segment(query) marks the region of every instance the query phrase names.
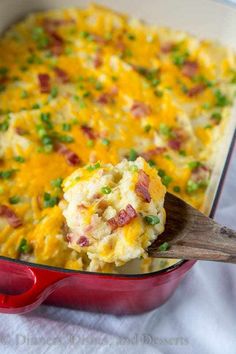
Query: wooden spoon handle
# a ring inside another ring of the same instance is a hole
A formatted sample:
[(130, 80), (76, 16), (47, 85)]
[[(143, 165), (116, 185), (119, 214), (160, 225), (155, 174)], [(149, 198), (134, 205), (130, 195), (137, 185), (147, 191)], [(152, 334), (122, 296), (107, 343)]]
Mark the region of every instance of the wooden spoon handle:
[[(227, 262), (230, 263), (236, 263), (236, 232), (224, 226), (220, 225), (200, 212), (173, 195), (167, 193), (167, 197), (165, 202), (165, 206), (167, 213), (167, 221), (164, 233), (160, 235), (156, 241), (149, 247), (148, 252), (151, 257), (169, 258), (192, 259)], [(169, 247), (166, 251), (162, 251), (158, 248), (165, 242), (168, 242)]]

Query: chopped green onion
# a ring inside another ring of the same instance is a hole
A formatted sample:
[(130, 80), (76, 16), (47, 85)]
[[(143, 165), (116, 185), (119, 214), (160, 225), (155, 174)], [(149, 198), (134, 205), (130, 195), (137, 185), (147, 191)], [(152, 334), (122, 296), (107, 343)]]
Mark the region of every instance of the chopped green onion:
[(18, 249), (19, 252), (24, 254), (28, 253), (32, 251), (32, 246), (29, 244), (25, 238), (21, 239)]
[(44, 194), (44, 207), (46, 208), (53, 207), (58, 204), (58, 200), (59, 201), (57, 196), (51, 196), (51, 194), (46, 192)]
[(23, 163), (25, 162), (25, 158), (21, 156), (15, 156), (14, 159), (16, 162)]
[(171, 136), (171, 128), (167, 125), (163, 123), (161, 123), (159, 129), (160, 133), (168, 137)]
[(52, 87), (50, 94), (50, 95), (52, 98), (56, 98), (58, 94), (58, 89), (55, 85), (54, 87)]
[(19, 203), (20, 199), (20, 197), (18, 196), (13, 196), (9, 198), (9, 203), (11, 204), (15, 204)]
[(224, 107), (230, 104), (231, 103), (228, 97), (224, 94), (219, 90), (219, 89), (214, 92), (214, 93), (216, 104), (216, 106), (220, 107)]
[(60, 137), (59, 135), (59, 140), (62, 142), (70, 143), (74, 142), (74, 138), (72, 136), (66, 135), (61, 135)]
[(208, 102), (206, 102), (202, 104), (202, 108), (206, 110), (209, 110), (211, 108), (211, 104)]
[(86, 31), (81, 31), (79, 34), (81, 38), (87, 39), (90, 35), (90, 33)]
[(63, 178), (59, 177), (53, 180), (51, 180), (51, 184), (53, 187), (60, 188), (62, 184), (63, 180)]
[(155, 161), (154, 161), (150, 159), (149, 161), (148, 159), (148, 163), (150, 167), (156, 166), (156, 165)]
[(201, 162), (197, 161), (192, 161), (188, 163), (189, 168), (191, 169), (195, 169), (199, 167), (200, 165), (201, 167)]
[(158, 169), (158, 174), (161, 178), (165, 176), (165, 171), (162, 169)]
[(133, 34), (129, 33), (128, 35), (127, 33), (127, 38), (132, 41), (136, 39), (136, 36)]
[(130, 166), (130, 170), (133, 172), (137, 172), (139, 170), (137, 165), (134, 164)]
[(66, 47), (65, 50), (65, 54), (67, 55), (71, 55), (73, 53), (73, 49), (69, 47)]
[(126, 49), (122, 51), (121, 58), (125, 59), (124, 58), (132, 57), (133, 53), (132, 52), (129, 48), (126, 48)]
[(98, 81), (97, 83), (96, 81), (95, 88), (98, 92), (99, 91), (103, 89), (103, 87), (102, 83)]
[(71, 129), (71, 124), (65, 123), (63, 123), (62, 128), (63, 131), (70, 131)]
[(161, 244), (158, 248), (158, 250), (162, 252), (167, 251), (170, 247), (169, 243), (167, 242), (165, 242)]
[(86, 144), (88, 148), (89, 147), (93, 147), (94, 145), (94, 141), (91, 139), (89, 139)]
[(184, 156), (186, 156), (186, 151), (184, 150), (180, 150), (179, 153), (179, 155)]
[(211, 118), (212, 119), (218, 123), (221, 121), (222, 117), (221, 113), (217, 112), (213, 112), (215, 113), (212, 113)]
[(189, 54), (186, 50), (184, 53), (174, 52), (172, 55), (172, 61), (176, 66), (181, 67), (189, 56)]
[(46, 135), (42, 137), (41, 141), (43, 145), (52, 145), (53, 144), (52, 139), (50, 136)]
[(144, 126), (144, 130), (145, 132), (149, 132), (151, 130), (152, 126), (149, 124), (148, 124)]
[(102, 144), (108, 146), (110, 144), (110, 140), (106, 138), (103, 138), (102, 140)]
[(9, 126), (8, 120), (6, 120), (1, 123), (0, 124), (0, 131), (3, 132), (4, 132), (8, 130)]
[(110, 194), (111, 192), (111, 188), (107, 186), (101, 188), (101, 192), (104, 194)]
[(155, 96), (160, 97), (164, 96), (163, 95), (163, 91), (157, 90), (154, 91)]
[(187, 193), (191, 193), (190, 194), (198, 190), (199, 186), (199, 184), (191, 180), (188, 180), (186, 189)]
[(5, 85), (0, 83), (0, 92), (4, 92), (6, 88), (6, 86)]
[(29, 98), (29, 95), (27, 91), (23, 90), (21, 93), (20, 97), (23, 99), (27, 98), (28, 96)]
[(4, 179), (5, 180), (11, 178), (17, 170), (13, 169), (10, 170), (0, 171), (0, 179)]
[(96, 164), (87, 166), (86, 169), (91, 172), (92, 171), (96, 170), (96, 169), (100, 168), (100, 164), (98, 161)]
[(40, 104), (36, 103), (32, 105), (32, 109), (39, 109), (40, 108)]
[(47, 135), (47, 132), (45, 128), (43, 128), (45, 127), (41, 125), (37, 125), (36, 128), (38, 134), (40, 138), (41, 138), (46, 135)]
[(175, 193), (180, 193), (181, 189), (179, 186), (175, 186), (174, 185), (173, 190)]
[(166, 175), (162, 177), (162, 182), (167, 188), (168, 186), (172, 181), (172, 177)]
[(87, 91), (83, 93), (83, 97), (86, 98), (91, 96), (91, 92)]
[(44, 49), (48, 46), (49, 42), (49, 40), (43, 28), (44, 27), (34, 27), (32, 31), (32, 37), (35, 42), (36, 42), (38, 49)]
[(151, 225), (155, 225), (160, 223), (160, 220), (158, 216), (154, 215), (149, 215), (144, 217), (145, 222), (146, 222)]
[(0, 67), (0, 75), (3, 76), (5, 76), (8, 72), (10, 70), (6, 67)]
[(131, 161), (135, 161), (138, 156), (138, 152), (137, 154), (136, 150), (132, 149), (130, 149), (129, 156), (129, 160)]
[(41, 113), (40, 117), (41, 121), (47, 125), (47, 128), (52, 129), (53, 127), (51, 120), (51, 115), (52, 114), (48, 113), (42, 112), (44, 113)]

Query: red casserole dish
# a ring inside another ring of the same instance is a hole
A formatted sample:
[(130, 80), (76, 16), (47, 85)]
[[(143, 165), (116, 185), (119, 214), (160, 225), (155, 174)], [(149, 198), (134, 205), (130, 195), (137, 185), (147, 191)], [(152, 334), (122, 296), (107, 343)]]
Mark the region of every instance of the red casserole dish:
[[(0, 312), (16, 314), (23, 313), (33, 310), (42, 303), (63, 307), (115, 314), (119, 315), (124, 314), (136, 314), (151, 310), (163, 304), (173, 293), (190, 268), (193, 266), (196, 261), (183, 260), (166, 269), (151, 273), (134, 275), (103, 274), (90, 272), (68, 270), (33, 264), (4, 257), (0, 257), (0, 290), (5, 293), (0, 295)], [(216, 195), (211, 210), (210, 217), (214, 215), (230, 160), (233, 150), (236, 138), (236, 134), (234, 134), (229, 150)]]
[[(163, 304), (173, 293), (190, 268), (194, 265), (195, 261), (183, 260), (163, 270), (146, 274), (129, 275), (107, 274), (68, 270), (29, 263), (0, 256), (0, 312), (18, 314), (33, 310), (42, 303), (59, 306), (98, 312), (118, 314), (135, 314), (148, 311)], [(232, 153), (235, 140), (235, 120), (229, 124), (227, 136), (222, 144), (224, 151), (219, 158), (214, 185), (208, 193), (209, 204), (204, 209), (206, 213), (213, 217), (222, 188), (224, 179)], [(174, 14), (170, 10), (174, 4), (179, 5), (178, 0), (162, 2), (149, 0), (145, 2), (145, 10), (142, 3), (137, 0), (136, 4), (141, 6), (132, 6), (132, 14), (139, 17), (147, 17), (147, 7), (152, 20), (163, 22), (159, 20), (161, 15), (168, 25), (172, 25)], [(201, 16), (206, 5), (212, 6), (216, 12), (214, 15), (216, 20), (218, 15), (223, 18), (225, 11), (229, 14), (231, 10), (226, 5), (223, 12), (220, 5), (207, 0), (205, 4), (196, 5), (195, 1), (184, 0), (180, 15), (173, 25), (177, 27), (182, 13), (194, 15), (194, 20), (183, 18), (183, 28), (189, 30), (193, 24), (197, 32), (201, 33), (195, 22)], [(31, 1), (26, 9), (12, 6), (8, 21), (12, 21), (21, 14), (38, 9), (37, 1)], [(127, 1), (119, 1), (119, 7), (117, 1), (101, 1), (102, 3), (119, 10), (129, 12), (130, 8)], [(5, 15), (8, 8), (8, 1), (3, 1), (0, 5), (0, 20), (6, 27)], [(208, 37), (211, 37), (214, 32), (214, 27), (205, 29)], [(87, 1), (74, 1), (72, 5), (85, 5)], [(156, 6), (160, 6), (161, 10), (158, 16), (154, 17)], [(63, 2), (55, 1), (53, 5), (58, 8)], [(196, 11), (190, 11), (193, 4)], [(230, 36), (225, 42), (231, 42)], [(46, 4), (43, 8), (47, 8)]]

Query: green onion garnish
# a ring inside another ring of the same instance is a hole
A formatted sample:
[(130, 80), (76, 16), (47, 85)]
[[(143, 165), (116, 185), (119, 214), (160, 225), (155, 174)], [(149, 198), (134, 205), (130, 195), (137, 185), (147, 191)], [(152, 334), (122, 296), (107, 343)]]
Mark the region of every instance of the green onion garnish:
[(151, 225), (155, 225), (160, 223), (160, 220), (158, 216), (153, 215), (149, 215), (144, 217), (145, 222), (146, 222)]

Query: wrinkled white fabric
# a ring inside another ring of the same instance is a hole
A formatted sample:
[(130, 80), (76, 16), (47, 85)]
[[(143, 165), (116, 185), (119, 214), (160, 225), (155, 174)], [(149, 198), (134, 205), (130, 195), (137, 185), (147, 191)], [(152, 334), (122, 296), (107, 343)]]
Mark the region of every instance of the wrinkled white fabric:
[[(223, 264), (210, 262), (198, 262), (188, 274), (170, 300), (160, 308), (139, 316), (124, 316), (120, 317), (42, 306), (36, 310), (26, 315), (0, 315), (0, 353), (10, 354), (15, 353), (71, 353), (89, 353), (94, 352), (98, 354), (127, 353), (139, 353), (192, 354), (236, 354), (236, 265)], [(236, 229), (236, 151), (235, 149), (215, 219), (223, 224)]]

